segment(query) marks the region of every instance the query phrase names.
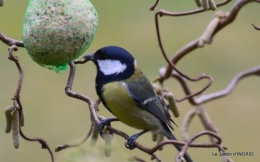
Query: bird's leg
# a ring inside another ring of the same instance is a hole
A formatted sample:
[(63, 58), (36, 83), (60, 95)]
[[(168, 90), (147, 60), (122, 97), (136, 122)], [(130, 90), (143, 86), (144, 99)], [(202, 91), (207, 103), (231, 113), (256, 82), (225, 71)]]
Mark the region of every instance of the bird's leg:
[(131, 136), (128, 138), (126, 144), (125, 142), (125, 147), (131, 150), (133, 150), (135, 147), (135, 142), (138, 137), (147, 132), (148, 132), (148, 130), (144, 130), (141, 132)]
[(100, 135), (101, 137), (103, 133), (104, 132), (102, 132), (105, 126), (110, 126), (110, 123), (114, 121), (120, 121), (116, 118), (108, 118), (101, 120), (99, 124), (98, 125), (98, 131)]

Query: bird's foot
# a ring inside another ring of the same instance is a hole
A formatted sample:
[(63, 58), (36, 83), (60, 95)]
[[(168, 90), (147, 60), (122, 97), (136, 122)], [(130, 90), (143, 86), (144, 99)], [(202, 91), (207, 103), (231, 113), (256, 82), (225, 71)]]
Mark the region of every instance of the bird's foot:
[(102, 120), (101, 120), (99, 124), (98, 125), (98, 131), (100, 135), (101, 136), (102, 136), (104, 127), (106, 126), (110, 126), (111, 124), (110, 123), (114, 121), (118, 121), (118, 119), (116, 118), (107, 118)]
[(139, 136), (139, 134), (137, 134), (132, 136), (131, 136), (128, 138), (126, 144), (125, 142), (125, 147), (129, 149), (130, 150), (132, 150), (136, 148), (135, 146), (135, 142), (136, 140)]

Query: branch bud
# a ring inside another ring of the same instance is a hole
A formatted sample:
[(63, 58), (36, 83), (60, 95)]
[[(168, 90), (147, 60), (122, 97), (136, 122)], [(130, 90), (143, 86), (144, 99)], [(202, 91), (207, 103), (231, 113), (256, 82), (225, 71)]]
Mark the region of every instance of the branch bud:
[(200, 7), (201, 7), (201, 0), (195, 0), (197, 6)]
[(98, 126), (95, 122), (94, 125), (94, 127), (92, 133), (90, 142), (90, 146), (93, 146), (91, 147), (95, 146), (98, 138)]
[(111, 155), (111, 142), (113, 138), (113, 134), (109, 132), (111, 131), (108, 130), (104, 130), (104, 133), (103, 131), (102, 137), (105, 141), (105, 155), (106, 157), (110, 157)]
[(153, 142), (157, 141), (157, 134), (152, 134), (152, 141), (155, 141)]
[(217, 7), (215, 2), (213, 1), (215, 0), (209, 0), (209, 9), (210, 9), (214, 11)]
[(5, 133), (10, 133), (11, 129), (12, 129), (12, 125), (13, 119), (12, 112), (14, 109), (14, 107), (13, 106), (9, 106), (5, 108), (5, 112), (6, 122)]
[(202, 7), (204, 11), (210, 10), (209, 9), (209, 4), (208, 0), (202, 0)]
[(15, 111), (14, 109), (13, 116), (12, 130), (13, 144), (15, 148), (19, 148), (19, 112), (17, 108)]
[(169, 103), (169, 108), (172, 112), (176, 118), (179, 117), (179, 112), (178, 107), (175, 101), (174, 97), (172, 93), (167, 93), (166, 97)]

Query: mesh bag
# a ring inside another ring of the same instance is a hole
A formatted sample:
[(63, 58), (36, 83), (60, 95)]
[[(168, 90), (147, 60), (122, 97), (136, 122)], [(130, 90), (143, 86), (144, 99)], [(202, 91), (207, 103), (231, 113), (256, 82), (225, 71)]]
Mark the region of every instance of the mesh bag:
[(87, 50), (93, 40), (98, 23), (98, 15), (92, 3), (88, 0), (30, 0), (26, 11), (24, 20), (22, 34), (24, 45), (28, 53), (35, 62), (42, 66), (57, 72), (66, 69), (68, 63), (77, 58)]

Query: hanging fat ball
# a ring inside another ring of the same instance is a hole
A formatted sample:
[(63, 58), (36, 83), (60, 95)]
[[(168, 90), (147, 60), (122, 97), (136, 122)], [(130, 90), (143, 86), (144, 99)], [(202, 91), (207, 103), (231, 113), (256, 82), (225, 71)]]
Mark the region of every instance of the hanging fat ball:
[(68, 63), (77, 58), (87, 50), (93, 40), (98, 24), (98, 15), (92, 3), (88, 0), (30, 0), (25, 15), (22, 34), (24, 45), (28, 53), (35, 62), (42, 66), (55, 71), (58, 72), (66, 69)]

